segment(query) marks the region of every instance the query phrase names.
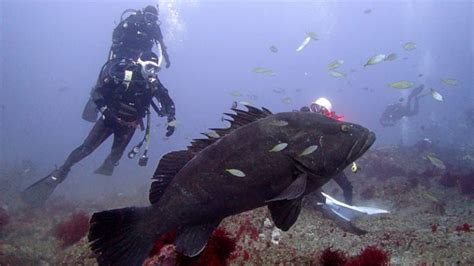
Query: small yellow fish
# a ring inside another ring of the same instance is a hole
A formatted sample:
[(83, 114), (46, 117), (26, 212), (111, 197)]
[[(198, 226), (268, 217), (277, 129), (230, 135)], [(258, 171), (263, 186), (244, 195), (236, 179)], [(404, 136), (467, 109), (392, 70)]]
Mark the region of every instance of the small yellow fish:
[(438, 101), (442, 102), (443, 101), (443, 97), (440, 93), (433, 89), (431, 89), (431, 93), (433, 98)]
[(247, 105), (251, 106), (253, 104), (251, 102), (247, 101), (239, 101), (238, 103), (241, 105)]
[(284, 93), (285, 91), (285, 89), (281, 88), (276, 88), (272, 90), (276, 93)]
[(269, 123), (269, 124), (273, 126), (281, 127), (289, 125), (288, 124), (288, 122), (283, 120), (274, 120)]
[(413, 82), (407, 81), (399, 81), (397, 82), (389, 83), (388, 86), (399, 89), (406, 89), (411, 88), (414, 84)]
[(281, 101), (286, 104), (290, 104), (292, 100), (290, 97), (286, 97), (281, 100)]
[(344, 77), (346, 77), (346, 74), (344, 73), (332, 70), (333, 71), (330, 71), (331, 76), (339, 78)]
[(235, 91), (231, 91), (230, 94), (231, 95), (235, 97), (239, 97), (243, 95), (242, 94), (240, 91), (234, 90)]
[(358, 172), (359, 168), (357, 164), (354, 162), (353, 161), (351, 168), (352, 173), (354, 173), (354, 174)]
[(466, 155), (462, 157), (463, 160), (467, 160), (474, 161), (474, 157), (470, 155)]
[(260, 74), (264, 74), (267, 75), (272, 76), (276, 75), (272, 70), (262, 67), (257, 67), (253, 69), (252, 72)]
[(306, 35), (312, 39), (314, 40), (318, 40), (317, 38), (317, 34), (314, 32), (306, 32)]
[(269, 47), (269, 50), (274, 53), (277, 53), (278, 52), (278, 48), (275, 46), (273, 45)]
[(267, 71), (267, 69), (263, 67), (255, 67), (252, 71), (252, 72), (259, 73), (263, 73)]
[(447, 168), (446, 167), (443, 161), (442, 161), (436, 157), (432, 154), (428, 154), (427, 157), (434, 166), (443, 170)]
[(179, 121), (175, 119), (176, 120), (173, 120), (167, 123), (167, 125), (172, 127), (176, 127), (179, 122)]
[(316, 33), (312, 32), (307, 32), (306, 35), (307, 35), (303, 42), (300, 45), (296, 50), (296, 52), (300, 52), (301, 51), (308, 45), (311, 40), (317, 40)]
[(410, 51), (416, 49), (416, 44), (413, 42), (408, 42), (404, 44), (403, 47), (405, 50)]
[(240, 170), (236, 169), (226, 169), (226, 171), (235, 176), (240, 177), (244, 177), (246, 176), (245, 173)]
[(316, 145), (312, 145), (308, 147), (300, 154), (298, 155), (300, 156), (305, 156), (310, 154), (317, 150), (318, 146)]
[(220, 136), (217, 132), (213, 131), (211, 131), (204, 133), (204, 134), (211, 138), (220, 138)]
[(284, 150), (288, 145), (288, 143), (280, 143), (276, 145), (270, 150), (268, 151), (270, 152), (278, 152)]
[(449, 85), (456, 86), (458, 82), (456, 79), (448, 78), (442, 78), (441, 81), (447, 85)]
[(382, 54), (377, 54), (379, 55), (375, 55), (370, 58), (364, 65), (364, 67), (371, 65), (377, 64), (383, 61), (386, 57), (386, 55)]
[(384, 60), (385, 61), (392, 61), (396, 59), (397, 59), (397, 55), (394, 53), (392, 53), (388, 55)]
[(336, 59), (338, 60), (335, 60), (328, 64), (327, 67), (330, 70), (332, 70), (337, 68), (343, 64), (344, 64), (344, 61), (340, 59)]
[(429, 192), (425, 191), (422, 192), (425, 197), (435, 202), (439, 202), (439, 200)]

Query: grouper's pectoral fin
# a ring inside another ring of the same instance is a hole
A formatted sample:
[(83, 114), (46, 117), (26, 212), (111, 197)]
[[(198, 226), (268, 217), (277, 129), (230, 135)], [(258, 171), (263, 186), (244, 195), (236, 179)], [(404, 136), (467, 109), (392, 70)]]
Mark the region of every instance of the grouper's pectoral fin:
[(205, 247), (209, 238), (215, 229), (219, 224), (221, 220), (205, 224), (184, 227), (180, 229), (176, 238), (175, 244), (177, 250), (186, 256), (193, 257), (199, 254)]
[(302, 197), (306, 189), (307, 181), (307, 173), (301, 173), (287, 188), (276, 197), (271, 199), (267, 201), (270, 212), (273, 220), (276, 226), (283, 231), (287, 231), (296, 221), (301, 211), (301, 207)]
[(291, 200), (286, 200), (275, 202), (270, 202), (268, 205), (271, 215), (273, 221), (278, 228), (284, 231), (288, 231), (296, 221), (300, 213), (301, 209), (302, 202), (302, 198)]
[(306, 173), (302, 173), (298, 175), (298, 176), (287, 188), (276, 197), (266, 201), (267, 202), (271, 202), (285, 200), (291, 200), (296, 199), (302, 196), (304, 193), (306, 189), (307, 181), (307, 175)]

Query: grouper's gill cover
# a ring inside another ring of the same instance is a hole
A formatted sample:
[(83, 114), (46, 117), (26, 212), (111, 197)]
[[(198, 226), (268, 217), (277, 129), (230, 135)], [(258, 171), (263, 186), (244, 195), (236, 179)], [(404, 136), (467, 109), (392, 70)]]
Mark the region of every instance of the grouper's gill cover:
[[(277, 227), (287, 230), (294, 224), (301, 210), (301, 200), (304, 195), (321, 187), (334, 175), (360, 156), (371, 146), (375, 139), (375, 135), (359, 125), (341, 122), (313, 113), (295, 112), (272, 114), (267, 109), (261, 110), (248, 106), (249, 111), (235, 110), (236, 114), (231, 114), (233, 120), (229, 129), (215, 129), (221, 137), (217, 139), (196, 140), (186, 151), (171, 152), (163, 157), (155, 173), (150, 195), (151, 207), (139, 208), (126, 208), (95, 213), (91, 219), (89, 238), (91, 249), (98, 254), (98, 260), (101, 265), (140, 265), (144, 260), (151, 249), (156, 238), (169, 230), (178, 229), (176, 248), (187, 256), (197, 255), (205, 246), (209, 237), (223, 218), (259, 207), (267, 205)], [(287, 143), (287, 147), (277, 152), (269, 152), (277, 143)], [(229, 169), (238, 170), (245, 175), (234, 175)]]

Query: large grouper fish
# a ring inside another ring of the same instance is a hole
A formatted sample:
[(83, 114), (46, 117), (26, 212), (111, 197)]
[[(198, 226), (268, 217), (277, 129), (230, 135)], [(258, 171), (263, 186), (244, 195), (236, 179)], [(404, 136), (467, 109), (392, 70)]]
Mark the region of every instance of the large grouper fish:
[(177, 250), (190, 257), (197, 255), (203, 250), (213, 231), (225, 217), (264, 206), (268, 207), (275, 225), (285, 231), (294, 224), (300, 213), (303, 196), (318, 189), (368, 150), (375, 140), (375, 134), (357, 124), (337, 121), (317, 113), (305, 112), (287, 112), (272, 114), (269, 110), (246, 106), (247, 110), (232, 109), (235, 113), (229, 114), (231, 126), (225, 129), (212, 129), (217, 133), (206, 139), (195, 140), (186, 150), (170, 152), (162, 157), (154, 174), (149, 197), (152, 206), (123, 208), (94, 213), (90, 221), (90, 228), (88, 236), (91, 250), (97, 254), (97, 260), (100, 265), (141, 265), (148, 255), (158, 237), (171, 230), (177, 230), (175, 244)]

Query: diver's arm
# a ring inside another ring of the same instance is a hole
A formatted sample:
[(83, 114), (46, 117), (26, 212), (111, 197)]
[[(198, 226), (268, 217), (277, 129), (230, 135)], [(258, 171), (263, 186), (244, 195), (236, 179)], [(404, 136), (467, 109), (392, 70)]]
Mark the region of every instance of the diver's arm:
[(163, 114), (167, 116), (169, 118), (173, 118), (174, 120), (175, 114), (175, 106), (173, 101), (169, 95), (168, 91), (164, 86), (159, 79), (156, 79), (156, 80), (154, 84), (154, 95), (153, 95), (160, 103), (162, 107)]
[(345, 202), (350, 205), (352, 204), (353, 192), (353, 187), (344, 172), (342, 172), (333, 177), (333, 178), (336, 183), (340, 186), (343, 191)]
[(160, 28), (157, 24), (156, 27), (154, 29), (154, 39), (159, 43), (161, 48), (162, 54), (166, 62), (166, 68), (169, 68), (171, 63), (167, 52), (167, 48), (164, 42), (162, 33)]
[[(160, 116), (165, 115), (167, 116), (167, 121), (170, 122), (174, 120), (175, 120), (175, 112), (176, 112), (174, 103), (170, 96), (169, 97), (168, 91), (161, 82), (158, 77), (154, 83), (154, 95), (153, 93), (154, 98), (156, 98), (161, 105), (161, 109), (159, 114)], [(174, 132), (175, 128), (174, 126), (168, 125), (167, 127), (167, 131), (166, 135), (167, 137), (171, 136)]]

